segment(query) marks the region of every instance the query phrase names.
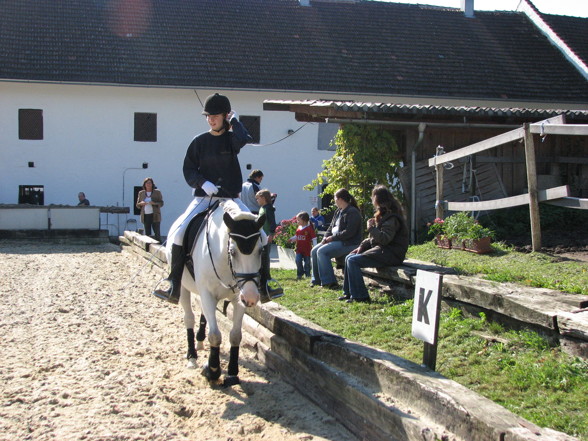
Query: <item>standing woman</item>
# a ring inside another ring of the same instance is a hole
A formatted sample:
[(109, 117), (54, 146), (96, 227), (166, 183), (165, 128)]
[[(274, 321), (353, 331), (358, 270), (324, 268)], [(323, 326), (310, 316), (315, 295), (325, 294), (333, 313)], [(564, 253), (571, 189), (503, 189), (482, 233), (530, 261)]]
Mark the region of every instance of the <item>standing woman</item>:
[(145, 233), (147, 236), (151, 236), (151, 231), (153, 227), (154, 236), (157, 241), (161, 242), (160, 228), (161, 218), (161, 208), (164, 204), (162, 193), (156, 187), (152, 178), (148, 177), (144, 179), (142, 186), (143, 188), (138, 194), (136, 205), (140, 210), (141, 221), (145, 228)]
[(335, 212), (331, 223), (322, 241), (312, 249), (311, 253), (312, 273), (312, 278), (311, 285), (320, 285), (327, 288), (334, 289), (339, 288), (333, 269), (331, 259), (347, 255), (351, 251), (355, 249), (360, 243), (362, 239), (362, 224), (361, 216), (355, 200), (351, 194), (345, 188), (337, 190), (334, 196), (335, 204), (338, 208)]
[(171, 226), (167, 240), (167, 249), (170, 261), (169, 290), (154, 290), (154, 295), (175, 304), (179, 302), (182, 275), (185, 263), (185, 252), (182, 245), (186, 228), (193, 217), (202, 212), (218, 198), (229, 198), (234, 200), (243, 211), (249, 212), (247, 206), (239, 199), (242, 183), (241, 168), (237, 156), (244, 145), (252, 141), (251, 136), (240, 122), (227, 97), (217, 93), (206, 98), (203, 111), (210, 129), (194, 138), (189, 146), (184, 159), (183, 168), (184, 177), (188, 185), (193, 188), (194, 198), (185, 211)]
[(405, 258), (409, 243), (407, 224), (402, 212), (402, 207), (389, 190), (381, 184), (373, 189), (371, 199), (375, 210), (375, 217), (367, 220), (368, 237), (354, 250), (345, 259), (343, 295), (338, 299), (349, 303), (358, 302), (370, 302), (371, 300), (363, 279), (362, 268), (371, 267), (379, 267), (397, 265), (401, 264)]

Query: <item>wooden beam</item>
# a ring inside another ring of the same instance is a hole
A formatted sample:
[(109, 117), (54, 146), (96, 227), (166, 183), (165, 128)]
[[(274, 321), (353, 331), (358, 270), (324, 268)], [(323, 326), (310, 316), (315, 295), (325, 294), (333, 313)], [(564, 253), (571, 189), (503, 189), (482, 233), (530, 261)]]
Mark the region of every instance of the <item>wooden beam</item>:
[[(511, 142), (524, 138), (525, 134), (524, 128), (520, 128), (496, 136), (485, 140), (459, 149), (448, 153), (431, 158), (428, 163), (429, 167), (458, 159), (462, 157), (474, 154)], [(565, 119), (564, 115), (559, 115), (554, 117), (543, 120), (533, 124), (534, 126), (541, 127), (541, 126), (545, 127), (550, 124), (554, 124), (561, 125), (565, 123)]]
[[(448, 202), (448, 211), (488, 211), (529, 204), (530, 199), (528, 193), (520, 195), (504, 198), (485, 201), (473, 202)], [(569, 194), (569, 186), (561, 186), (538, 191), (538, 199), (540, 202), (558, 200), (563, 198), (572, 199), (576, 198), (568, 198)], [(588, 199), (583, 199), (579, 201), (586, 201), (586, 207), (588, 210)], [(584, 204), (580, 202), (580, 207)]]
[(535, 154), (535, 147), (532, 132), (531, 134), (529, 124), (524, 124), (525, 135), (524, 140), (527, 178), (529, 201), (529, 207), (531, 231), (532, 243), (532, 251), (539, 251), (541, 248), (541, 238), (540, 219), (538, 193), (537, 180), (537, 172)]
[(563, 198), (547, 201), (545, 202), (551, 205), (562, 206), (562, 207), (578, 209), (588, 210), (588, 199), (584, 198), (565, 197)]
[(436, 218), (444, 219), (444, 217), (443, 196), (444, 170), (444, 168), (442, 164), (436, 165), (436, 203), (435, 201)]
[(565, 124), (531, 124), (531, 133), (545, 135), (569, 135), (588, 136), (588, 125), (582, 124), (567, 125)]
[(504, 144), (522, 139), (524, 136), (524, 129), (520, 128), (502, 134), (454, 151), (438, 156), (429, 159), (428, 164), (429, 166), (433, 166), (436, 164), (441, 164), (456, 160), (462, 157), (478, 153)]

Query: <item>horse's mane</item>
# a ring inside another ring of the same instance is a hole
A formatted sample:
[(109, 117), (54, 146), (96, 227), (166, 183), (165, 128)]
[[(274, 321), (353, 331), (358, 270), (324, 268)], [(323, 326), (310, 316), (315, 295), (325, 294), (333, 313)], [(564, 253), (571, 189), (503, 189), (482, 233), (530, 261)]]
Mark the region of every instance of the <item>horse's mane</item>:
[(224, 212), (228, 213), (234, 220), (256, 220), (257, 217), (253, 213), (242, 211), (238, 204), (232, 200), (228, 199), (228, 200), (222, 202), (221, 204), (223, 208)]

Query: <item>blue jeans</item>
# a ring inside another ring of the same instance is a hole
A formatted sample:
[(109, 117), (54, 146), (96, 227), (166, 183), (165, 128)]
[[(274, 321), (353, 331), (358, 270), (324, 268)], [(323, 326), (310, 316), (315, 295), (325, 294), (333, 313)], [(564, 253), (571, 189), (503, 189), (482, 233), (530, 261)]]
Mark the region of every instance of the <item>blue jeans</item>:
[(378, 260), (371, 257), (360, 254), (351, 254), (346, 257), (345, 262), (344, 277), (343, 294), (348, 296), (351, 298), (360, 300), (369, 298), (369, 294), (363, 279), (362, 268), (383, 266)]
[(295, 260), (297, 268), (297, 277), (300, 278), (304, 275), (309, 278), (311, 274), (311, 260), (310, 256), (303, 256), (302, 254), (296, 253)]
[(340, 241), (334, 241), (326, 244), (322, 243), (317, 244), (311, 251), (312, 273), (312, 284), (327, 285), (337, 282), (330, 259), (346, 255), (351, 251), (357, 248), (358, 244), (352, 245), (345, 245)]

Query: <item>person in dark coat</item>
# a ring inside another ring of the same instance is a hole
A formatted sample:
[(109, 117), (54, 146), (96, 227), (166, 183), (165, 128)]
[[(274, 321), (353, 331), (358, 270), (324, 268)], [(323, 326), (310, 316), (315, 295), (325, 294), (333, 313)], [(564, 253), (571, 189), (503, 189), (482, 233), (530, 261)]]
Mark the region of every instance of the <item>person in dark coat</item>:
[(359, 247), (349, 253), (345, 260), (343, 295), (338, 299), (349, 303), (356, 302), (370, 302), (371, 300), (363, 279), (362, 268), (392, 266), (401, 264), (405, 258), (409, 243), (408, 227), (399, 203), (385, 186), (380, 185), (373, 188), (371, 200), (376, 211), (375, 216), (367, 221), (368, 237), (362, 241)]
[(360, 244), (362, 237), (362, 226), (361, 215), (354, 198), (347, 190), (343, 188), (336, 191), (334, 196), (337, 209), (322, 241), (311, 249), (312, 278), (311, 285), (319, 285), (329, 289), (340, 289), (332, 267), (332, 259), (335, 258), (345, 256)]

